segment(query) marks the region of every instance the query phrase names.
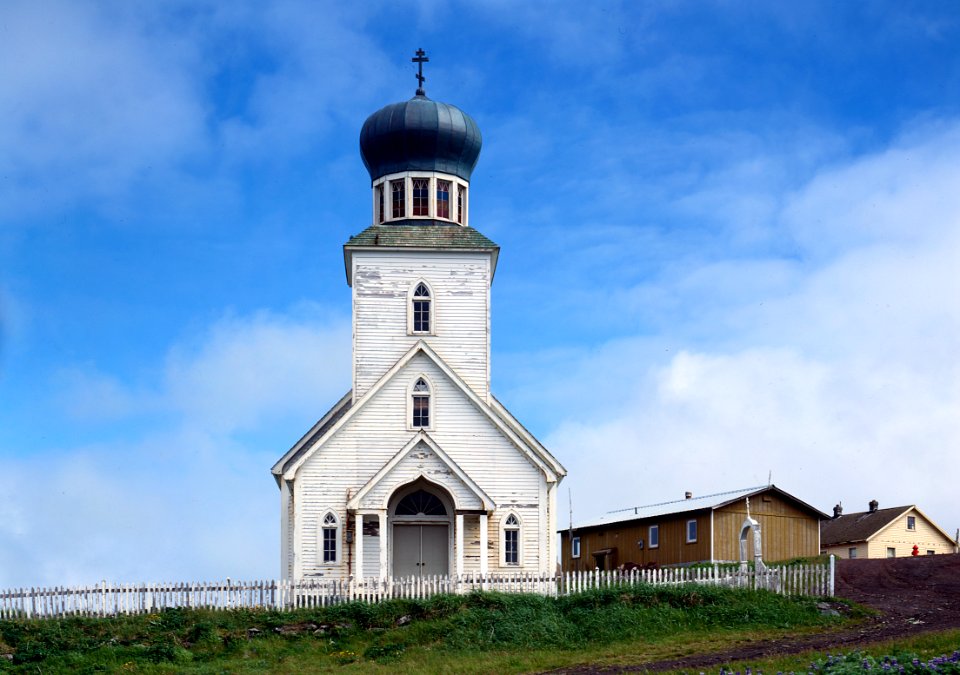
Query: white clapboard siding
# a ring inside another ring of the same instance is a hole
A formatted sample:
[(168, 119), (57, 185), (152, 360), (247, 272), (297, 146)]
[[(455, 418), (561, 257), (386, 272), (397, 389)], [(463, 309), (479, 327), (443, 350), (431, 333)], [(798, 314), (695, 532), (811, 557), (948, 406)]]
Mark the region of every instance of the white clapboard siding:
[(434, 334), (425, 338), (444, 359), (482, 398), (486, 399), (488, 379), (490, 254), (473, 252), (376, 252), (356, 251), (353, 255), (354, 345), (354, 395), (360, 397), (423, 336), (408, 334), (408, 301), (410, 289), (420, 280), (426, 281), (432, 290)]
[(778, 594), (828, 597), (834, 595), (835, 569), (832, 557), (829, 564), (772, 567), (760, 572), (719, 567), (620, 571), (582, 571), (553, 575), (515, 572), (510, 574), (414, 577), (410, 578), (375, 577), (336, 579), (274, 580), (115, 584), (104, 582), (90, 586), (8, 589), (0, 591), (0, 620), (49, 618), (69, 616), (93, 617), (153, 613), (168, 608), (233, 609), (252, 608), (284, 610), (324, 606), (352, 602), (376, 602), (396, 598), (424, 599), (442, 593), (460, 594), (478, 591), (530, 593), (553, 596), (568, 595), (584, 591), (644, 583), (654, 585), (700, 584), (749, 589), (764, 589)]
[[(499, 507), (489, 519), (489, 541), (494, 548), (489, 558), (491, 571), (495, 571), (499, 560), (499, 522), (508, 510), (515, 510), (523, 522), (523, 560), (525, 569), (539, 570), (548, 563), (540, 558), (539, 529), (547, 521), (546, 502), (540, 495), (543, 474), (467, 397), (426, 355), (419, 354), (357, 411), (353, 418), (309, 457), (298, 471), (294, 492), (295, 512), (294, 527), (298, 528), (300, 557), (297, 576), (323, 575), (344, 578), (350, 574), (344, 558), (335, 566), (318, 561), (318, 526), (326, 510), (333, 507), (346, 526), (346, 502), (407, 444), (416, 432), (407, 427), (407, 400), (410, 382), (423, 373), (430, 379), (433, 428), (428, 432), (440, 447)], [(385, 500), (396, 487), (416, 477), (416, 461), (406, 463), (407, 472), (398, 471), (387, 476), (378, 493)], [(466, 501), (465, 508), (474, 507), (462, 492), (460, 480), (453, 477), (436, 474), (430, 478)], [(440, 471), (438, 460), (429, 466)], [(465, 539), (465, 553), (470, 549)]]

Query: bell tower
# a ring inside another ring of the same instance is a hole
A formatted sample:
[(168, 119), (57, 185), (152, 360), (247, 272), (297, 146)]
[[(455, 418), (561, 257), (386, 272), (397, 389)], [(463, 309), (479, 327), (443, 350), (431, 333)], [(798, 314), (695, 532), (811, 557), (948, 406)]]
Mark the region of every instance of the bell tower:
[(417, 341), (426, 341), (475, 392), (486, 400), (489, 390), (489, 292), (500, 247), (469, 225), (470, 179), (483, 143), (478, 125), (471, 116), (455, 106), (429, 99), (423, 87), (423, 64), (429, 60), (420, 49), (413, 61), (419, 65), (418, 87), (412, 99), (386, 106), (368, 117), (360, 132), (360, 151), (372, 183), (371, 225), (344, 245), (347, 280), (353, 289), (353, 399), (360, 397)]

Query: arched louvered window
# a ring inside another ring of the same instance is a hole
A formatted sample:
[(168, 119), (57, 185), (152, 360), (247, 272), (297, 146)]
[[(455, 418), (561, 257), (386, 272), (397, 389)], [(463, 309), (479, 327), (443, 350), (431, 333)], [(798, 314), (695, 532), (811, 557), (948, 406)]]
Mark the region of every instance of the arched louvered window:
[(431, 493), (421, 489), (411, 493), (406, 496), (398, 503), (395, 511), (395, 515), (400, 516), (447, 516), (447, 510), (443, 503), (438, 497)]
[(335, 513), (328, 511), (324, 515), (321, 521), (320, 552), (320, 560), (324, 563), (335, 563), (338, 559), (338, 553), (339, 531), (340, 523)]
[(411, 301), (411, 327), (413, 333), (431, 333), (431, 303), (432, 299), (430, 290), (424, 282), (419, 282), (414, 289)]
[(426, 380), (422, 377), (417, 379), (412, 389), (412, 419), (411, 423), (414, 428), (430, 428), (430, 387)]

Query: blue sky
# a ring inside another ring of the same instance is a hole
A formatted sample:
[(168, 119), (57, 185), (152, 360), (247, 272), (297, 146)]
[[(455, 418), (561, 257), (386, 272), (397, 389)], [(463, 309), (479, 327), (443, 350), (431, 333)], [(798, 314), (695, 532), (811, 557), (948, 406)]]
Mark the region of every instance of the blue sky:
[(575, 519), (593, 518), (607, 510), (765, 483), (767, 478), (826, 512), (841, 499), (846, 510), (916, 503), (952, 534), (960, 524), (954, 484), (960, 465), (960, 281), (960, 9), (950, 3), (571, 3), (408, 3), (13, 2), (0, 5), (0, 585), (272, 577), (279, 571), (278, 492), (268, 468), (349, 386), (350, 308), (340, 245), (370, 221), (369, 181), (358, 153), (358, 131), (368, 113), (414, 94), (413, 50), (428, 50), (427, 94), (467, 110), (480, 124), (485, 144), (472, 182), (471, 223), (503, 247), (493, 292), (493, 391), (568, 467), (561, 507), (572, 493)]

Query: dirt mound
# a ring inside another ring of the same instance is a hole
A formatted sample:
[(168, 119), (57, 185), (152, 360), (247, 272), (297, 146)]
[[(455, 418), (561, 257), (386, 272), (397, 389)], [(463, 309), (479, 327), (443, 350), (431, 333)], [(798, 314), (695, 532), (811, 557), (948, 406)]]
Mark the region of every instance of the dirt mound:
[(779, 641), (762, 642), (743, 646), (735, 650), (649, 663), (636, 666), (607, 668), (587, 667), (562, 671), (568, 673), (597, 673), (710, 669), (728, 662), (768, 658), (811, 650), (830, 651), (849, 651), (866, 644), (912, 635), (927, 631), (960, 628), (960, 555), (940, 555), (894, 559), (837, 561), (836, 596), (863, 604), (878, 610), (880, 614), (857, 628)]

